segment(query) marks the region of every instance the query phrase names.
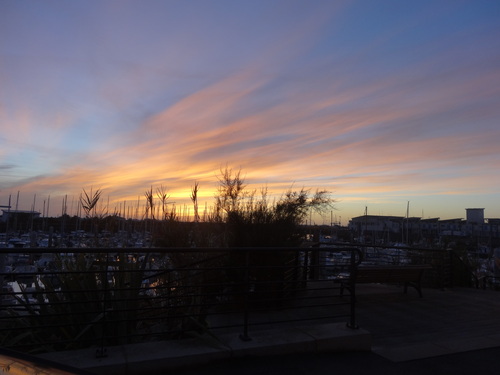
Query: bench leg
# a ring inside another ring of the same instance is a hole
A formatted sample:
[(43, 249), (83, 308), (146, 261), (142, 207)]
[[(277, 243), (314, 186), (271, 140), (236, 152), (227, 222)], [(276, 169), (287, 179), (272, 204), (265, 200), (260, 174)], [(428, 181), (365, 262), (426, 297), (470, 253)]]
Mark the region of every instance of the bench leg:
[(407, 290), (408, 286), (409, 285), (413, 287), (417, 290), (418, 293), (420, 298), (424, 297), (421, 289), (420, 283), (418, 283), (406, 282), (404, 285), (404, 293), (407, 294)]
[(422, 298), (423, 296), (421, 289), (420, 283), (416, 286), (415, 287), (417, 290), (419, 294), (419, 297)]
[(352, 293), (351, 290), (351, 288), (349, 282), (341, 282), (340, 285), (340, 296), (343, 297), (344, 293), (344, 289), (347, 289), (350, 294)]
[(344, 293), (344, 288), (348, 289), (349, 291), (349, 287), (344, 284), (346, 283), (342, 282), (340, 284), (340, 297), (343, 297)]

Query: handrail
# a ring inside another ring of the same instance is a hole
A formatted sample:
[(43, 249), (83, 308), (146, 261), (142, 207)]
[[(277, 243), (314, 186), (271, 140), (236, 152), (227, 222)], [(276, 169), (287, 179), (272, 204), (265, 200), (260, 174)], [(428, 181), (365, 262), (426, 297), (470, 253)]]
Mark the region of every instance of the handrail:
[[(40, 248), (4, 249), (10, 253), (0, 253), (4, 257), (23, 255), (33, 270), (26, 266), (19, 272), (5, 270), (0, 273), (4, 288), (0, 302), (0, 345), (23, 351), (43, 350), (50, 351), (92, 346), (99, 347), (97, 355), (104, 357), (106, 346), (145, 341), (181, 338), (191, 333), (218, 335), (224, 333), (239, 335), (242, 339), (249, 340), (255, 327), (268, 324), (298, 324), (304, 321), (346, 322), (349, 327), (357, 328), (355, 283), (349, 297), (340, 298), (340, 279), (350, 276), (361, 263), (410, 264), (429, 264), (433, 267), (422, 282), (423, 286), (442, 287), (451, 286), (450, 252), (445, 250), (416, 249), (409, 247), (390, 248), (382, 246), (330, 244), (311, 247), (295, 248)], [(53, 253), (57, 260), (46, 267), (35, 262), (44, 253)], [(21, 290), (11, 289), (20, 284)]]
[[(88, 346), (98, 346), (96, 356), (106, 356), (106, 346), (148, 340), (169, 339), (183, 337), (189, 332), (212, 333), (239, 330), (241, 339), (251, 339), (251, 328), (265, 324), (294, 324), (304, 321), (347, 321), (350, 327), (356, 327), (354, 298), (340, 298), (339, 287), (330, 276), (335, 272), (347, 271), (361, 261), (360, 249), (344, 246), (340, 247), (316, 248), (46, 248), (31, 248), (15, 249), (11, 254), (26, 254), (35, 268), (32, 272), (0, 272), (5, 282), (0, 309), (0, 345), (23, 351), (43, 350), (49, 351)], [(56, 263), (45, 267), (34, 262), (44, 253), (56, 253)], [(327, 258), (330, 253), (347, 253), (350, 259), (330, 264)], [(319, 261), (316, 265), (306, 254), (315, 254)], [(128, 255), (135, 255), (135, 260), (128, 261)], [(284, 318), (283, 310), (288, 310), (288, 317)], [(9, 290), (18, 284), (19, 290)]]

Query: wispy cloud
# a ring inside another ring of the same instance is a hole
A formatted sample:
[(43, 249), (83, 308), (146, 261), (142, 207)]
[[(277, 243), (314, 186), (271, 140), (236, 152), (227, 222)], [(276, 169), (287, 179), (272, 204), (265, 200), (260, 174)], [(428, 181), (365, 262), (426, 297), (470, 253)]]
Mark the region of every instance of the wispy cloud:
[[(493, 194), (500, 183), (498, 142), (500, 135), (498, 128), (500, 91), (499, 33), (490, 17), (476, 18), (468, 11), (425, 3), (413, 12), (405, 12), (373, 18), (355, 3), (307, 5), (301, 2), (265, 4), (241, 9), (231, 2), (227, 3), (237, 16), (196, 3), (208, 13), (202, 17), (185, 6), (145, 7), (131, 4), (119, 9), (113, 19), (108, 17), (109, 7), (81, 11), (75, 21), (79, 26), (93, 20), (95, 28), (80, 28), (74, 39), (57, 31), (73, 27), (62, 20), (44, 29), (48, 21), (42, 13), (26, 16), (39, 32), (38, 36), (9, 21), (10, 31), (0, 55), (5, 64), (0, 70), (0, 87), (8, 87), (8, 94), (0, 90), (1, 158), (1, 195), (18, 190), (28, 193), (78, 195), (82, 188), (104, 188), (113, 200), (134, 199), (151, 185), (166, 184), (177, 201), (187, 200), (193, 181), (201, 181), (204, 196), (211, 198), (221, 166), (241, 168), (252, 187), (267, 186), (277, 194), (293, 185), (326, 188), (341, 196), (345, 207), (365, 201), (392, 202), (412, 196)], [(372, 3), (371, 11), (381, 11)]]

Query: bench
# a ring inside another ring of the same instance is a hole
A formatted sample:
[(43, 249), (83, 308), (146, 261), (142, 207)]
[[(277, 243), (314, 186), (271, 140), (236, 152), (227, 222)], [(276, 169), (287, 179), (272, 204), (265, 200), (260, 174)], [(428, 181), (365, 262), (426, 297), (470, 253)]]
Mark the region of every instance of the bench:
[(351, 292), (351, 282), (358, 283), (376, 283), (399, 284), (404, 284), (404, 293), (407, 293), (408, 286), (411, 286), (415, 288), (421, 297), (423, 296), (421, 288), (421, 281), (425, 270), (431, 269), (432, 267), (428, 265), (385, 265), (365, 266), (361, 264), (355, 269), (353, 280), (349, 277), (341, 281), (340, 290), (341, 297), (343, 294), (343, 290), (346, 289)]

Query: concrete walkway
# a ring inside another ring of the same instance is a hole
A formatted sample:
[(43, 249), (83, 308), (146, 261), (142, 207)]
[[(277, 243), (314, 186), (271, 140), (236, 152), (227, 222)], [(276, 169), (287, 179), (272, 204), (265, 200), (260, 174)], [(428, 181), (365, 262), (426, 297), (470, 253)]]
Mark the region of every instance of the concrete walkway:
[(359, 325), (372, 334), (372, 351), (392, 361), (405, 361), (487, 348), (500, 347), (500, 293), (496, 292), (469, 288), (456, 288), (445, 290), (425, 289), (423, 298), (418, 298), (410, 289), (407, 295), (393, 291), (398, 287), (377, 285), (363, 285), (358, 294), (357, 318)]

